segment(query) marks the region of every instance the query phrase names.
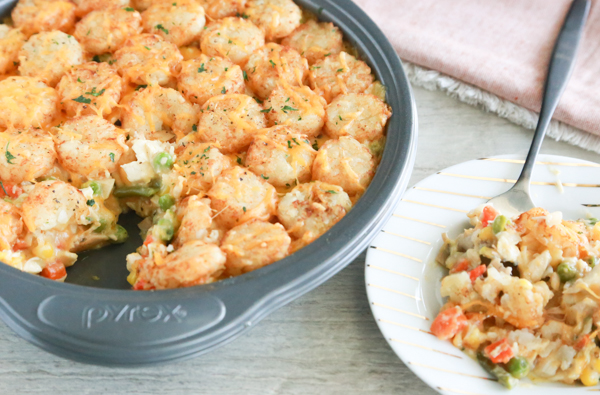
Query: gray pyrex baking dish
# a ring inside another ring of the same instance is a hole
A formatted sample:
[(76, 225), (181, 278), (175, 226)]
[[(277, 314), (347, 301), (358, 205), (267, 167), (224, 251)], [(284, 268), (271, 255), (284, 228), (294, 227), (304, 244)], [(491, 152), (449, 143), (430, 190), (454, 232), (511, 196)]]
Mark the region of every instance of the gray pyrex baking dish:
[[(410, 86), (395, 51), (377, 26), (351, 0), (295, 0), (298, 4), (318, 14), (320, 19), (336, 24), (368, 63), (378, 78), (387, 88), (387, 101), (394, 111), (388, 125), (387, 142), (379, 169), (369, 188), (346, 217), (315, 242), (292, 255), (260, 270), (212, 284), (183, 289), (149, 292), (131, 291), (126, 279), (125, 256), (142, 243), (136, 225), (141, 220), (133, 215), (123, 215), (120, 223), (128, 229), (131, 237), (127, 243), (81, 254), (78, 262), (68, 270), (67, 283), (58, 283), (0, 264), (0, 318), (18, 334), (39, 347), (61, 356), (82, 362), (106, 365), (143, 365), (190, 358), (213, 349), (233, 339), (254, 325), (268, 314), (324, 282), (352, 261), (370, 242), (380, 230), (405, 189), (413, 167), (417, 136), (416, 110)], [(16, 0), (0, 1), (1, 16), (8, 15)]]

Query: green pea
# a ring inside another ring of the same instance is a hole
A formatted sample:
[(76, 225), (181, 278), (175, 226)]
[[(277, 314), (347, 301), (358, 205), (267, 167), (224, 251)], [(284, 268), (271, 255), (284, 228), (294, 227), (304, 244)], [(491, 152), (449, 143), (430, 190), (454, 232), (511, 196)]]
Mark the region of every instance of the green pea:
[(90, 187), (93, 191), (93, 195), (96, 196), (98, 196), (102, 194), (102, 188), (100, 184), (99, 184), (95, 181), (89, 181), (85, 183), (81, 186), (84, 188)]
[(514, 357), (507, 363), (506, 367), (509, 373), (514, 377), (518, 379), (526, 377), (529, 372), (529, 364), (525, 358), (521, 357)]
[(100, 218), (99, 221), (100, 225), (95, 229), (94, 228), (94, 233), (101, 233), (106, 229), (107, 223), (106, 219), (102, 218)]
[(164, 211), (168, 210), (171, 207), (175, 204), (175, 199), (170, 195), (164, 195), (159, 198), (158, 203), (160, 208)]
[(158, 232), (158, 237), (162, 240), (167, 242), (171, 240), (174, 234), (174, 227), (173, 222), (168, 219), (164, 218), (159, 220), (156, 226), (157, 226)]
[(150, 197), (156, 193), (158, 189), (142, 186), (125, 186), (116, 188), (114, 192), (114, 196), (118, 198), (137, 197)]
[(158, 171), (163, 170), (167, 170), (171, 169), (174, 163), (174, 159), (173, 155), (170, 154), (165, 152), (163, 152), (158, 154), (154, 157), (153, 164), (154, 168)]
[(586, 261), (587, 261), (588, 265), (592, 268), (594, 268), (598, 262), (598, 258), (593, 256), (589, 257), (588, 257)]
[(562, 262), (562, 263), (558, 265), (556, 271), (559, 276), (561, 281), (563, 282), (567, 282), (576, 278), (577, 276), (577, 270), (567, 262)]
[(117, 238), (111, 241), (114, 243), (124, 243), (128, 238), (128, 233), (126, 229), (122, 226), (117, 224), (116, 227), (116, 231), (114, 235)]
[(383, 141), (375, 141), (369, 144), (369, 149), (372, 155), (376, 157), (378, 157), (382, 154), (384, 147)]
[(493, 222), (492, 227), (493, 232), (496, 234), (501, 232), (504, 231), (508, 222), (509, 221), (507, 217), (503, 215), (498, 215)]

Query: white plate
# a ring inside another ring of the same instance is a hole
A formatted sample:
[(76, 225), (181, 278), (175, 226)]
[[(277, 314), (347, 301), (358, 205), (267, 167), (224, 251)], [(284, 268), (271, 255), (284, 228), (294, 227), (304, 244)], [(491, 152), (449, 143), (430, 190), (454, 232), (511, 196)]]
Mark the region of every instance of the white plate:
[[(507, 155), (467, 162), (445, 169), (429, 177), (408, 190), (397, 206), (393, 215), (369, 249), (366, 260), (365, 277), (368, 297), (373, 314), (382, 333), (394, 351), (411, 370), (431, 387), (444, 394), (507, 394), (506, 389), (494, 381), (478, 364), (448, 342), (439, 340), (428, 332), (430, 325), (443, 303), (439, 290), (443, 271), (434, 261), (442, 242), (441, 234), (447, 231), (452, 238), (459, 234), (468, 224), (466, 213), (487, 200), (509, 189), (519, 175), (524, 157)], [(582, 204), (600, 204), (600, 165), (578, 159), (541, 154), (533, 174), (532, 197), (537, 205), (551, 211), (563, 211), (567, 220), (589, 217), (600, 217), (600, 207), (584, 207)], [(549, 383), (533, 384), (527, 380), (521, 380), (521, 384), (511, 392), (512, 395), (563, 394), (568, 387), (570, 393), (588, 391), (583, 387)]]

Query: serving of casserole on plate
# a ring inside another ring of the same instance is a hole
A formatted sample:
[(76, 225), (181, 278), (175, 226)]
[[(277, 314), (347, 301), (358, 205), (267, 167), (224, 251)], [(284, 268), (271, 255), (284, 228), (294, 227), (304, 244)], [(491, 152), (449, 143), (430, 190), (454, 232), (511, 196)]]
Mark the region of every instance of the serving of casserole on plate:
[(600, 236), (597, 220), (600, 211), (595, 203), (600, 182), (598, 164), (568, 157), (540, 155), (531, 188), (532, 198), (540, 206), (509, 219), (486, 201), (510, 188), (520, 172), (523, 161), (518, 155), (507, 155), (470, 161), (445, 169), (415, 185), (402, 199), (393, 216), (369, 250), (366, 265), (367, 292), (373, 313), (382, 332), (393, 349), (409, 368), (429, 385), (442, 393), (467, 393), (491, 394), (505, 392), (507, 386), (514, 393), (540, 393), (572, 391), (590, 391), (581, 385), (596, 386), (600, 377), (599, 350), (597, 345), (598, 301), (597, 259)]

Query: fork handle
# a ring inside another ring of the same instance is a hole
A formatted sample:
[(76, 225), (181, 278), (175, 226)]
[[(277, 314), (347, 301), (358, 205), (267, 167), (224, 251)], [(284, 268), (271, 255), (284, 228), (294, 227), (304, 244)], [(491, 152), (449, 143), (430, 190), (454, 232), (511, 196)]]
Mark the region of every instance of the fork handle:
[(590, 0), (574, 0), (567, 15), (554, 47), (548, 70), (539, 118), (532, 143), (524, 166), (515, 187), (529, 192), (530, 179), (537, 155), (540, 149), (549, 124), (574, 68), (577, 50), (583, 33), (583, 29), (590, 7)]

